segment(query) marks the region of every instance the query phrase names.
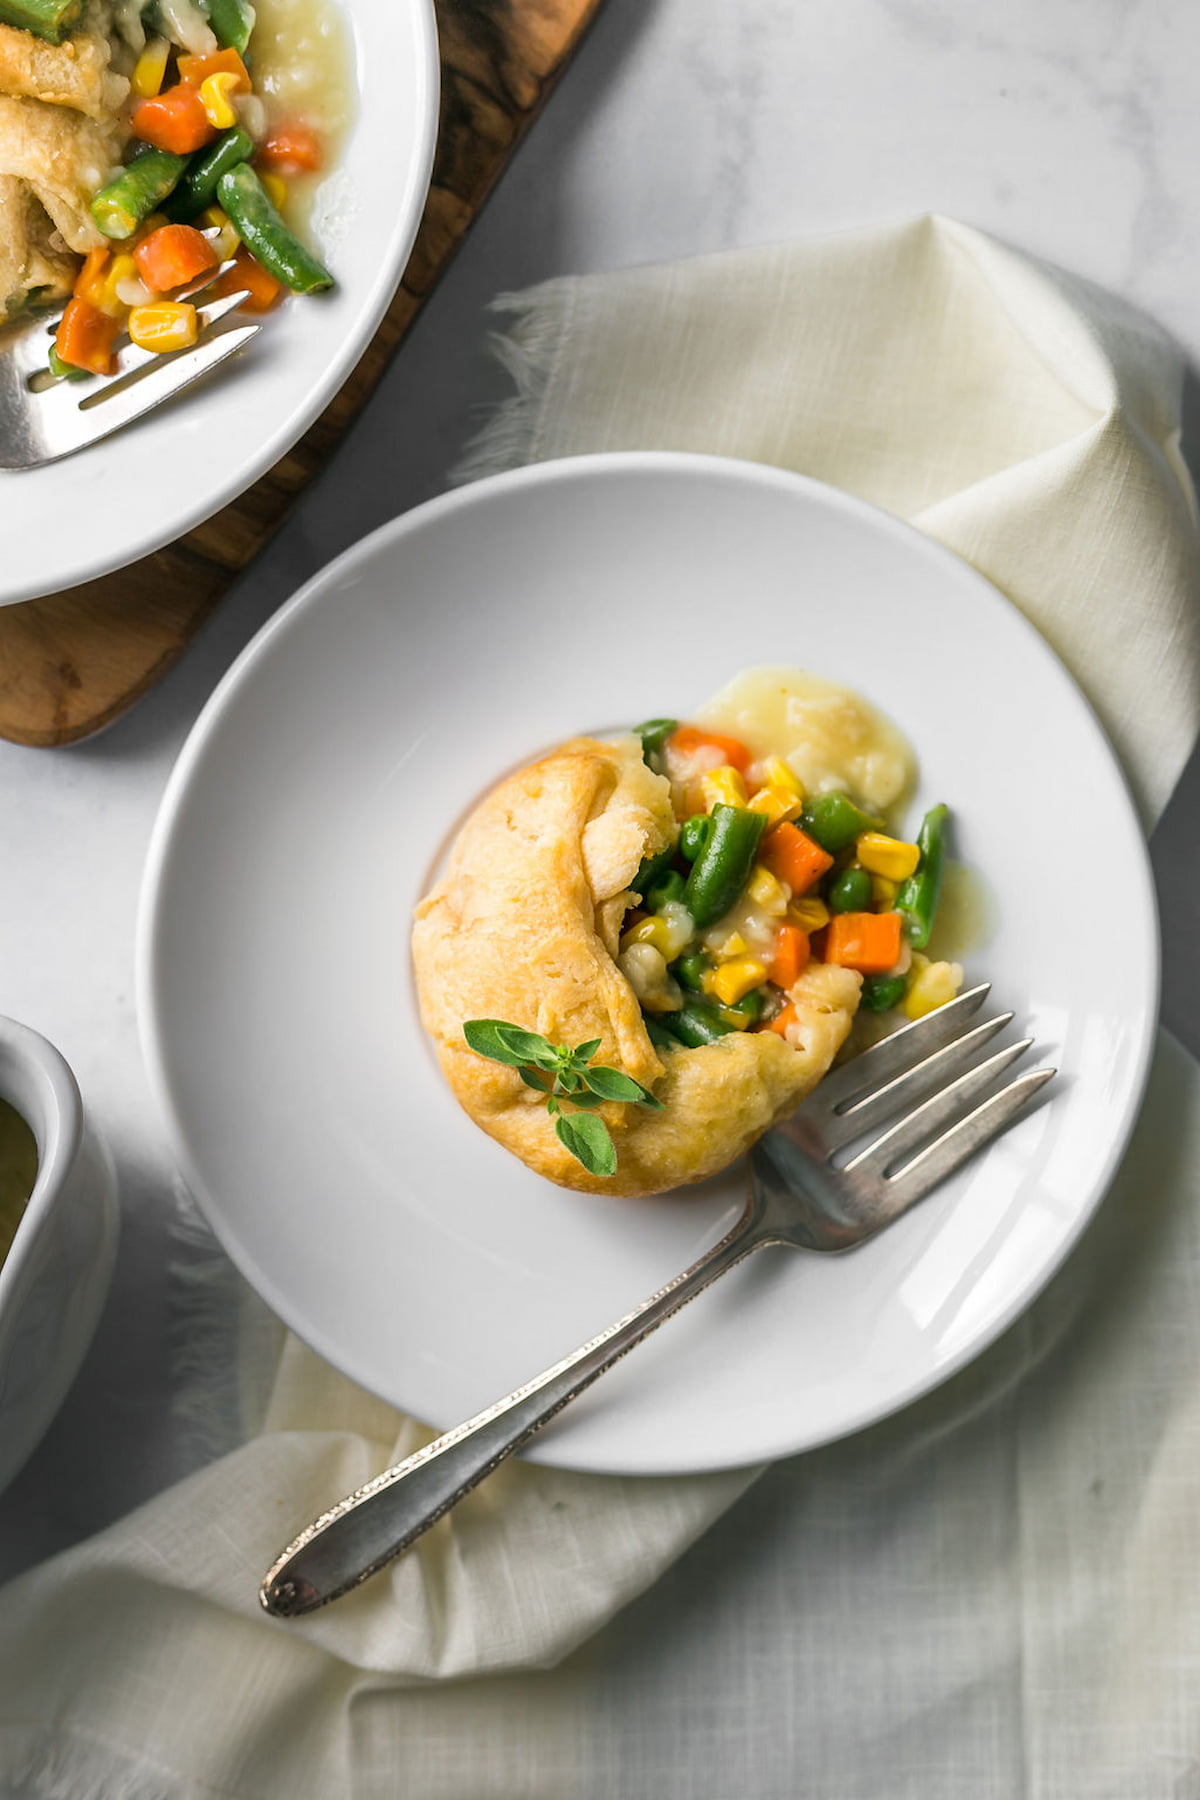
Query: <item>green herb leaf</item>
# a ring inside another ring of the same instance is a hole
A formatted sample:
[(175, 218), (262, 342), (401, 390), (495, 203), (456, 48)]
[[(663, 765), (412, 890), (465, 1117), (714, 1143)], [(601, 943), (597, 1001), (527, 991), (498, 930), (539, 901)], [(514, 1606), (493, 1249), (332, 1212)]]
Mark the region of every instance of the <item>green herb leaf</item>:
[[(545, 1098), (546, 1108), (561, 1142), (591, 1174), (607, 1177), (616, 1172), (616, 1153), (609, 1131), (593, 1110), (607, 1101), (661, 1108), (662, 1103), (637, 1082), (617, 1069), (590, 1066), (589, 1060), (602, 1045), (599, 1037), (574, 1047), (551, 1044), (545, 1037), (502, 1020), (467, 1020), (463, 1027), (464, 1039), (475, 1053), (515, 1069), (523, 1083)], [(564, 1097), (577, 1112), (563, 1113), (558, 1096)]]
[(548, 1069), (555, 1068), (558, 1060), (554, 1047), (543, 1037), (507, 1022), (496, 1020), (471, 1020), (464, 1023), (463, 1032), (469, 1047), (477, 1054), (513, 1067), (526, 1063)]
[(570, 1116), (558, 1115), (555, 1124), (556, 1134), (567, 1149), (584, 1167), (590, 1174), (606, 1178), (615, 1174), (617, 1165), (616, 1153), (609, 1132), (603, 1121), (591, 1113)]
[(615, 1069), (601, 1066), (594, 1066), (582, 1071), (582, 1078), (591, 1092), (605, 1100), (637, 1104), (643, 1103), (647, 1094), (640, 1084), (624, 1073)]

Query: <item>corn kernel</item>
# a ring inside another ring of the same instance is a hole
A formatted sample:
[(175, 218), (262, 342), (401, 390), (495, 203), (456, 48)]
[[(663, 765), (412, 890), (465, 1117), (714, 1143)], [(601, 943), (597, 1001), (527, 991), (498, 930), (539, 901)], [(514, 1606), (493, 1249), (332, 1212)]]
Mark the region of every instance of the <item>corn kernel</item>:
[(733, 1006), (754, 988), (765, 982), (767, 973), (765, 964), (757, 958), (746, 957), (722, 963), (705, 981), (706, 990), (726, 1006)]
[(770, 826), (793, 819), (802, 810), (803, 800), (779, 784), (772, 784), (757, 791), (749, 802), (749, 810), (765, 814)]
[(132, 255), (122, 252), (112, 257), (93, 296), (93, 303), (110, 318), (122, 318), (127, 308), (118, 291), (122, 284), (139, 281), (138, 268)]
[(744, 780), (740, 772), (731, 765), (723, 765), (704, 774), (700, 782), (705, 811), (711, 812), (716, 805), (721, 804), (744, 809), (747, 804), (747, 794)]
[(782, 758), (772, 757), (765, 765), (764, 773), (768, 786), (789, 793), (798, 804), (802, 805), (806, 797), (804, 786), (793, 770)]
[(876, 909), (881, 911), (890, 910), (894, 905), (899, 885), (896, 881), (875, 874), (872, 878), (872, 900)]
[(745, 955), (748, 951), (749, 947), (746, 940), (740, 932), (734, 931), (717, 945), (712, 947), (713, 953), (721, 960), (730, 960)]
[(790, 891), (771, 871), (761, 864), (755, 864), (747, 885), (746, 892), (756, 907), (770, 916), (781, 917), (787, 910)]
[(199, 85), (199, 96), (209, 123), (219, 130), (227, 130), (238, 123), (238, 115), (232, 103), (232, 95), (244, 90), (245, 84), (237, 73), (226, 71), (221, 71), (209, 76)]
[(805, 896), (791, 902), (787, 916), (788, 920), (807, 933), (815, 932), (829, 923), (830, 913), (825, 903), (815, 896)]
[(275, 171), (257, 170), (259, 179), (276, 211), (281, 211), (287, 203), (288, 189), (285, 180)]
[(196, 223), (205, 231), (215, 231), (217, 235), (209, 240), (220, 261), (225, 261), (233, 257), (241, 241), (236, 229), (223, 209), (215, 205), (204, 209)]
[(944, 1005), (954, 998), (962, 984), (963, 972), (960, 965), (943, 962), (931, 962), (927, 958), (914, 951), (911, 976), (901, 1009), (910, 1020), (916, 1020)]
[(188, 347), (196, 342), (198, 326), (195, 307), (185, 302), (157, 302), (147, 306), (134, 308), (129, 315), (128, 330), (131, 341), (141, 348), (162, 353)]
[(153, 37), (148, 40), (136, 63), (130, 78), (130, 83), (133, 94), (140, 99), (156, 97), (160, 92), (166, 69), (170, 47), (168, 40), (162, 37)]
[(671, 952), (673, 935), (668, 921), (656, 915), (643, 919), (623, 934), (620, 940), (620, 949), (624, 951), (634, 944), (649, 944), (665, 958)]
[(898, 840), (878, 832), (865, 832), (856, 839), (855, 851), (858, 862), (872, 874), (897, 882), (904, 881), (916, 871), (920, 858), (919, 845)]

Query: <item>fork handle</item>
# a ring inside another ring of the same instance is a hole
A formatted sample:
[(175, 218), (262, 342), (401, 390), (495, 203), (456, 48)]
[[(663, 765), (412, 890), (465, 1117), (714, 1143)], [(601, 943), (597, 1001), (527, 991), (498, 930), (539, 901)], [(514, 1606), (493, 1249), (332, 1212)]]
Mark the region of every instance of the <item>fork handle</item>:
[(299, 1617), (344, 1594), (394, 1559), (608, 1368), (713, 1281), (771, 1238), (748, 1208), (731, 1231), (685, 1271), (610, 1328), (531, 1381), (379, 1475), (312, 1523), (283, 1551), (267, 1573), (260, 1588), (260, 1601), (266, 1612), (283, 1617)]

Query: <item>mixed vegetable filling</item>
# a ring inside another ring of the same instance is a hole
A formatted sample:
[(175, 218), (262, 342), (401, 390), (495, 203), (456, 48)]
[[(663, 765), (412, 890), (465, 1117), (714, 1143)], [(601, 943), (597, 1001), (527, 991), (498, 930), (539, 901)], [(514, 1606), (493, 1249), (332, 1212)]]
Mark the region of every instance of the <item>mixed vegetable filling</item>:
[[(333, 286), (333, 277), (283, 220), (290, 179), (320, 171), (325, 153), (319, 134), (301, 118), (271, 122), (264, 99), (255, 92), (251, 43), (256, 13), (246, 0), (155, 0), (119, 22), (137, 50), (132, 70), (129, 123), (132, 134), (126, 165), (92, 198), (91, 217), (108, 243), (87, 253), (48, 358), (55, 377), (113, 373), (117, 343), (124, 335), (144, 350), (165, 353), (195, 344), (200, 326), (192, 299), (202, 287), (205, 301), (247, 290), (241, 312), (260, 315), (273, 309), (288, 291), (308, 295)], [(74, 0), (0, 0), (0, 17), (56, 43), (80, 12)], [(205, 285), (203, 280), (231, 260), (231, 267)]]
[(647, 1031), (660, 1051), (704, 1045), (734, 1031), (771, 1030), (798, 1045), (801, 1024), (791, 994), (811, 961), (836, 964), (863, 974), (861, 1004), (871, 1012), (917, 1019), (953, 998), (963, 979), (959, 965), (933, 961), (927, 953), (944, 876), (948, 811), (942, 804), (928, 812), (914, 843), (895, 836), (843, 791), (808, 794), (789, 764), (778, 756), (754, 761), (747, 747), (732, 737), (673, 720), (656, 719), (638, 728), (647, 764), (669, 779), (679, 831), (675, 844), (644, 863), (632, 887), (641, 901), (625, 918), (617, 963), (640, 1001)]

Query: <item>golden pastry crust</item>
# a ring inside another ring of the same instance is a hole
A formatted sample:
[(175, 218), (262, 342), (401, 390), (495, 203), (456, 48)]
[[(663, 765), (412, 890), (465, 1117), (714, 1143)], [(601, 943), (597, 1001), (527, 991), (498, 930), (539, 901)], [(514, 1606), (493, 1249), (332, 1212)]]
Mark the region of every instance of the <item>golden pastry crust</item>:
[[(850, 1029), (862, 977), (825, 964), (808, 968), (790, 994), (803, 1027), (799, 1049), (772, 1032), (730, 1034), (714, 1045), (658, 1055), (645, 1031), (637, 998), (614, 962), (620, 925), (641, 860), (665, 847), (676, 834), (668, 783), (645, 767), (639, 741), (578, 739), (506, 780), (483, 801), (460, 831), (444, 877), (416, 909), (412, 949), (422, 1018), (456, 1098), (475, 1122), (538, 1173), (571, 1189), (638, 1197), (704, 1179), (722, 1169), (797, 1104), (825, 1073)], [(611, 1179), (592, 1177), (559, 1141), (543, 1104), (513, 1070), (473, 1054), (462, 1037), (463, 1022), (473, 1018), (502, 1018), (569, 1045), (599, 1037), (598, 1062), (624, 1070), (664, 1102), (661, 1112), (622, 1104), (600, 1108), (617, 1150), (617, 1172)]]
[(69, 249), (81, 254), (106, 242), (90, 213), (90, 199), (107, 179), (119, 157), (124, 130), (115, 123), (99, 124), (78, 111), (36, 100), (0, 94), (0, 174), (21, 181), (39, 202)]
[(129, 80), (112, 69), (113, 45), (108, 33), (111, 22), (107, 8), (93, 4), (81, 27), (57, 45), (42, 40), (25, 30), (0, 24), (0, 92), (11, 97), (24, 97), (82, 112), (96, 121), (114, 124), (129, 92)]

